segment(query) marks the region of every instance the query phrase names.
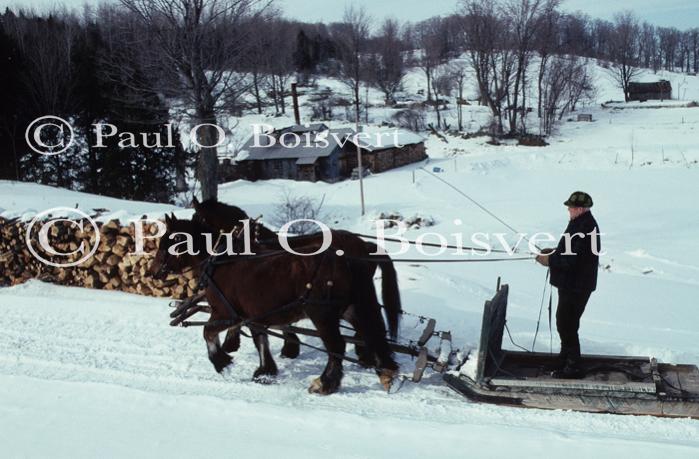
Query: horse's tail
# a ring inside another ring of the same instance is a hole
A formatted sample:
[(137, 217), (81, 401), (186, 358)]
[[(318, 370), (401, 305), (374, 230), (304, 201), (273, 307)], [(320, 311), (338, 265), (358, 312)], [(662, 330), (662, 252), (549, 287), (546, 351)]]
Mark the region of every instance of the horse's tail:
[(388, 326), (391, 338), (396, 339), (398, 335), (399, 325), (402, 309), (400, 293), (398, 286), (397, 275), (393, 262), (388, 255), (382, 255), (385, 259), (378, 262), (382, 272), (382, 299), (388, 322)]
[[(390, 335), (392, 339), (396, 339), (398, 334), (400, 318), (402, 313), (402, 307), (396, 271), (393, 262), (389, 256), (385, 255), (371, 255), (372, 259), (375, 259), (382, 272), (382, 301), (386, 314)], [(377, 248), (376, 243), (366, 242), (367, 247), (370, 253), (377, 253)]]
[(353, 286), (352, 291), (355, 318), (358, 333), (364, 338), (365, 349), (368, 355), (375, 355), (379, 359), (378, 366), (391, 369), (397, 368), (385, 336), (386, 330), (372, 276), (367, 262), (350, 261), (349, 265), (352, 273)]

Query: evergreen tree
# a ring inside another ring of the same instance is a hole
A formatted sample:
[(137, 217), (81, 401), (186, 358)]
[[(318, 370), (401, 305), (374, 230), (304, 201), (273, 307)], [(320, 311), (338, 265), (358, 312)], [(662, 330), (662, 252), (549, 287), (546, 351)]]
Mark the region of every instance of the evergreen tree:
[(22, 64), (16, 44), (10, 35), (5, 33), (3, 25), (4, 15), (0, 17), (0, 69), (0, 89), (3, 93), (0, 108), (0, 178), (20, 180), (19, 159), (24, 152), (21, 150), (23, 133), (20, 127), (23, 121), (20, 117), (21, 112), (20, 107), (22, 103), (21, 98), (21, 72)]

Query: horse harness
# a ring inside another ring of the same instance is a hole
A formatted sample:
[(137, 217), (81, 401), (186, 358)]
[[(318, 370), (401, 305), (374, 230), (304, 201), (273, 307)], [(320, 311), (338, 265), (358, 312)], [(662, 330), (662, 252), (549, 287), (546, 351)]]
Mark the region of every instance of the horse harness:
[[(322, 259), (316, 265), (311, 279), (306, 285), (304, 293), (298, 298), (290, 302), (258, 316), (246, 319), (237, 311), (235, 307), (228, 299), (214, 279), (215, 270), (219, 266), (232, 263), (238, 260), (240, 256), (213, 255), (204, 260), (196, 290), (200, 291), (210, 288), (224, 305), (231, 318), (222, 320), (203, 322), (181, 322), (184, 327), (196, 325), (211, 326), (226, 326), (238, 328), (245, 326), (251, 328), (267, 330), (266, 327), (256, 322), (276, 314), (288, 311), (293, 308), (310, 304), (319, 305), (337, 305), (343, 302), (339, 300), (321, 299), (311, 299), (310, 296), (313, 290), (313, 286), (319, 271), (328, 255), (328, 249), (322, 253)], [(245, 260), (276, 256), (288, 253), (283, 250), (245, 256)]]

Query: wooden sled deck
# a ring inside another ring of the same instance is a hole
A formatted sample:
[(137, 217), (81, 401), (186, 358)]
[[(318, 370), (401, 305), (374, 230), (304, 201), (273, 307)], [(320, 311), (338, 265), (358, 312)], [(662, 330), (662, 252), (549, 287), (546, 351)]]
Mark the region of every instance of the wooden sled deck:
[(699, 418), (699, 371), (695, 365), (679, 365), (658, 363), (654, 358), (619, 356), (583, 355), (581, 366), (586, 376), (581, 379), (554, 379), (550, 375), (558, 363), (557, 355), (545, 353), (502, 350), (502, 341), (506, 318), (508, 286), (504, 284), (485, 305), (475, 374), (464, 371), (469, 365), (462, 366), (462, 372), (451, 372), (444, 375), (445, 382), (453, 389), (474, 401), (529, 408), (558, 409), (603, 413)]

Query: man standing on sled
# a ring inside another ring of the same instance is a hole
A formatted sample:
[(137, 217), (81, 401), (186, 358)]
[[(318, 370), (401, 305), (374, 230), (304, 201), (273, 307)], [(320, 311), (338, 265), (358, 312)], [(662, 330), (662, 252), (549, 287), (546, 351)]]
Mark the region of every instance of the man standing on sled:
[(561, 368), (553, 373), (554, 378), (580, 378), (584, 375), (579, 366), (581, 353), (578, 332), (581, 317), (591, 294), (596, 289), (600, 246), (600, 235), (598, 225), (590, 211), (593, 204), (592, 198), (586, 193), (577, 190), (564, 204), (568, 207), (570, 221), (556, 248), (547, 250), (536, 258), (537, 262), (550, 268), (550, 284), (558, 289), (558, 302), (556, 314), (556, 324), (561, 343), (560, 357), (561, 361)]

